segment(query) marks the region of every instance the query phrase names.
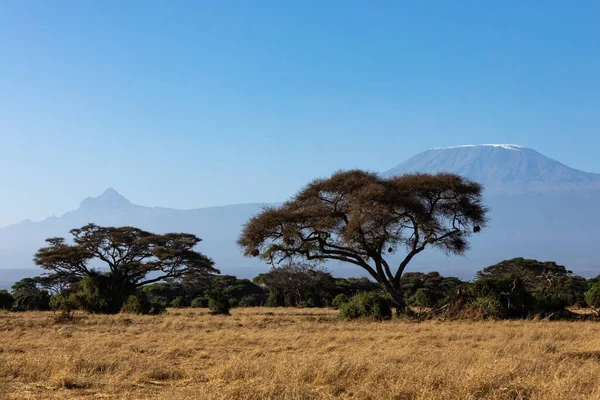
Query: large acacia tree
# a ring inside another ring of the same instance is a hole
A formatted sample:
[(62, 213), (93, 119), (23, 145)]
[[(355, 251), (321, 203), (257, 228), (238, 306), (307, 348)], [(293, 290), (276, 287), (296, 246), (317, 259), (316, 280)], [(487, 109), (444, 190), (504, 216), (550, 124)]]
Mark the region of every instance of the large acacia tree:
[[(336, 173), (328, 179), (315, 180), (303, 189), (292, 199), (280, 206), (266, 208), (245, 225), (238, 242), (247, 256), (259, 256), (274, 265), (288, 260), (301, 259), (319, 261), (335, 260), (353, 264), (364, 269), (391, 295), (400, 313), (405, 307), (401, 277), (408, 263), (418, 254), (430, 247), (439, 249), (449, 254), (463, 255), (468, 248), (468, 237), (486, 225), (488, 209), (482, 204), (482, 186), (458, 175), (443, 173), (435, 174), (412, 174), (387, 178), (359, 170)], [(404, 248), (407, 252), (398, 264), (392, 265), (387, 257)]]
[(218, 273), (210, 259), (194, 249), (201, 240), (193, 234), (181, 233), (156, 234), (132, 227), (103, 227), (92, 224), (69, 231), (73, 236), (73, 244), (67, 244), (64, 238), (57, 237), (46, 240), (49, 245), (40, 249), (34, 256), (34, 260), (37, 265), (51, 272), (50, 277), (77, 279), (98, 273), (98, 267), (107, 274), (120, 290), (134, 291), (138, 287), (170, 278), (176, 278), (191, 274)]

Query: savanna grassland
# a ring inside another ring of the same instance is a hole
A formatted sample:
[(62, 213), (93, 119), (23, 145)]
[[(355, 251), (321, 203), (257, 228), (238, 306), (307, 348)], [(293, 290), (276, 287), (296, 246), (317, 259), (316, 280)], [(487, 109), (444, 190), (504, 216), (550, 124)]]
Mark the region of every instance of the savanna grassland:
[(85, 398), (146, 399), (527, 399), (600, 399), (600, 324), (592, 322), (509, 321), (493, 322), (404, 322), (396, 320), (384, 322), (351, 322), (336, 320), (336, 311), (319, 309), (287, 309), (250, 308), (232, 310), (232, 316), (212, 316), (205, 310), (172, 310), (160, 316), (108, 315), (78, 314), (75, 323), (57, 324), (51, 312), (0, 313), (0, 399), (81, 399)]

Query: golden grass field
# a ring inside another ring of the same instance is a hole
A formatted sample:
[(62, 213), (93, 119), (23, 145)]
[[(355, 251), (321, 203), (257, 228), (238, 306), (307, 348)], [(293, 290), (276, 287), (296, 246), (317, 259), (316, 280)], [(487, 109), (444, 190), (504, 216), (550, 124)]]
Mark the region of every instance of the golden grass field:
[(0, 313), (0, 399), (334, 399), (600, 399), (600, 324), (592, 322), (509, 321), (497, 322), (403, 322), (398, 320), (383, 322), (340, 322), (332, 310), (248, 308), (232, 310), (232, 316), (211, 316), (204, 310), (171, 310), (162, 316), (106, 316), (79, 314), (75, 324), (57, 324), (49, 312)]

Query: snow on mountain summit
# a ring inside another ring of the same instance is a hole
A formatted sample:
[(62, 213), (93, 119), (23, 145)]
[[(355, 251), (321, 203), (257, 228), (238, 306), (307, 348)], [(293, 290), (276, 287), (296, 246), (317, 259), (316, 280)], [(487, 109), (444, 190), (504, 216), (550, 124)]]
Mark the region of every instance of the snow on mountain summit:
[(434, 150), (449, 149), (460, 148), (483, 147), (494, 147), (501, 148), (509, 150), (520, 150), (526, 148), (525, 146), (513, 144), (481, 144), (479, 145), (466, 145), (452, 146), (444, 148), (434, 148), (430, 150)]
[(465, 145), (431, 149), (419, 154), (383, 173), (383, 176), (391, 176), (417, 172), (424, 173), (450, 172), (467, 177), (483, 184), (487, 193), (512, 191), (541, 193), (570, 190), (574, 187), (592, 187), (600, 191), (600, 175), (576, 170), (545, 156), (530, 148), (519, 145), (507, 144), (485, 144), (483, 145)]

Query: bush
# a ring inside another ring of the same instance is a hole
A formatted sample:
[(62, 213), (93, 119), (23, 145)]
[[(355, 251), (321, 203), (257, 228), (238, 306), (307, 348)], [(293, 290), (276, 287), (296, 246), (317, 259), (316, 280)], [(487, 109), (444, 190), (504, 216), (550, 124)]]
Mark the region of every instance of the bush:
[(125, 299), (125, 293), (131, 293), (131, 291), (127, 291), (116, 282), (110, 274), (93, 273), (85, 276), (80, 283), (80, 288), (81, 308), (91, 313), (114, 314), (118, 313), (123, 307)]
[(333, 307), (338, 309), (348, 302), (349, 300), (348, 296), (342, 293), (334, 297), (331, 304), (332, 306)]
[(339, 317), (343, 319), (372, 318), (379, 320), (390, 319), (392, 316), (392, 311), (385, 296), (383, 296), (375, 292), (363, 292), (354, 296), (346, 303), (341, 306), (339, 314)]
[(12, 308), (14, 301), (14, 297), (6, 290), (0, 290), (0, 309), (10, 310)]
[(138, 294), (129, 296), (124, 303), (121, 312), (128, 313), (136, 314), (153, 315), (159, 314), (165, 311), (164, 306), (159, 303), (152, 303), (144, 292), (139, 292)]
[(250, 294), (252, 295), (247, 295), (243, 297), (240, 301), (238, 305), (240, 307), (253, 307), (262, 306), (265, 302), (265, 298), (264, 294)]
[(228, 298), (222, 292), (218, 291), (214, 291), (210, 293), (209, 298), (208, 306), (212, 314), (218, 314), (229, 315), (230, 303)]
[(184, 297), (180, 296), (177, 297), (171, 301), (170, 306), (174, 308), (180, 308), (187, 307), (187, 303)]
[(432, 298), (429, 290), (423, 288), (419, 288), (408, 300), (408, 305), (418, 308), (422, 311), (424, 308), (428, 308), (433, 306)]
[(493, 297), (478, 297), (466, 307), (465, 313), (468, 317), (476, 319), (500, 319), (506, 317), (506, 312), (501, 302)]
[(55, 315), (55, 322), (61, 322), (72, 321), (74, 317), (74, 311), (81, 307), (81, 302), (78, 293), (60, 293), (51, 297), (50, 302), (50, 306), (53, 311), (60, 313), (57, 315)]
[(270, 291), (266, 302), (266, 306), (269, 307), (274, 307), (283, 306), (284, 302), (281, 300), (281, 296), (279, 296), (277, 292), (272, 290), (273, 291)]
[(202, 297), (198, 297), (198, 298), (193, 299), (190, 304), (192, 308), (204, 308), (208, 307), (209, 299), (207, 298)]
[(587, 304), (591, 307), (596, 308), (600, 307), (600, 283), (595, 283), (597, 284), (592, 285), (585, 295), (585, 300)]

